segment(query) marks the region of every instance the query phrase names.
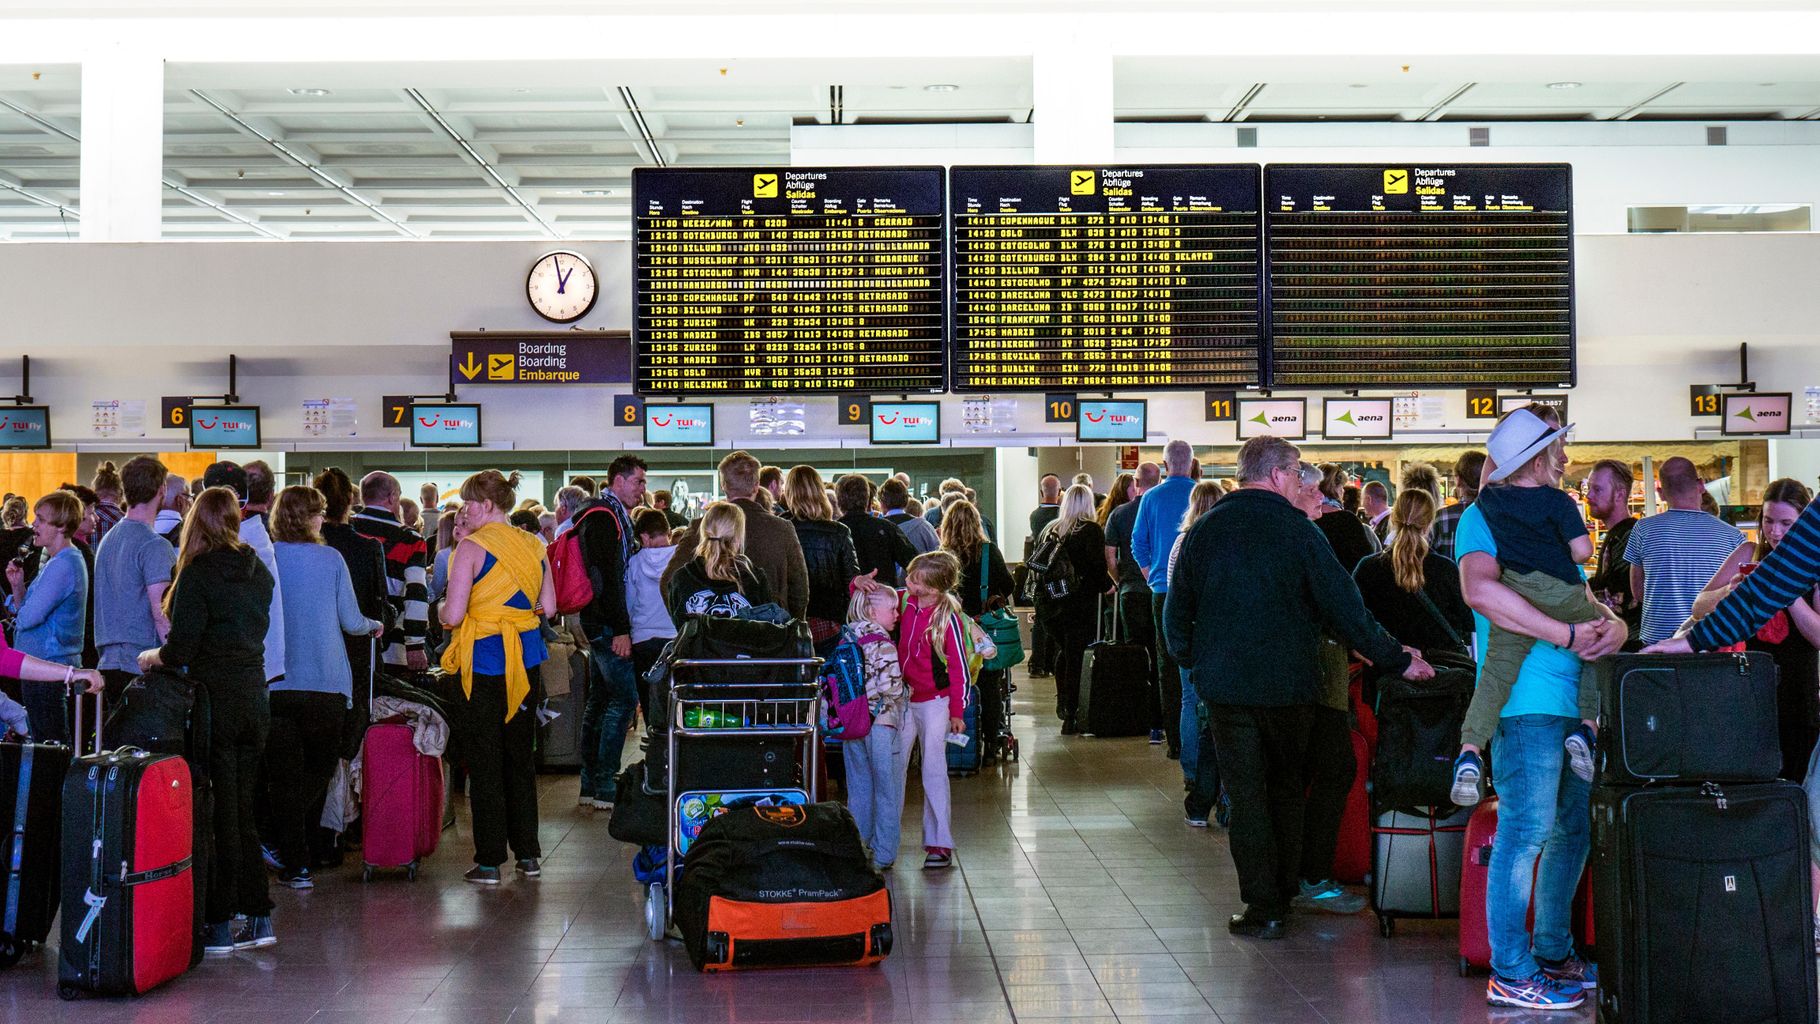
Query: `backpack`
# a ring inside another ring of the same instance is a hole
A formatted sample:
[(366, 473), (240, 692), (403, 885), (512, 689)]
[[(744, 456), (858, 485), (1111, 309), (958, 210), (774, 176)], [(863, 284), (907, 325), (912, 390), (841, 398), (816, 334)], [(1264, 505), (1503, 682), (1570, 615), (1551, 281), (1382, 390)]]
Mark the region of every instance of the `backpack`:
[(847, 741), (863, 739), (869, 734), (872, 722), (866, 687), (864, 645), (849, 628), (842, 627), (838, 641), (823, 663), (821, 679), (824, 693), (823, 704), (823, 731), (826, 738)]
[(1459, 747), (1459, 736), (1475, 687), (1476, 666), (1465, 655), (1447, 651), (1423, 652), (1436, 672), (1432, 679), (1412, 682), (1395, 675), (1379, 680), (1376, 711), (1378, 738), (1370, 769), (1373, 801), (1379, 809), (1449, 806), (1455, 756)]
[(585, 510), (567, 531), (548, 546), (547, 553), (556, 594), (557, 615), (578, 614), (595, 600), (596, 583), (585, 561), (580, 537), (583, 524), (597, 512), (607, 512), (617, 532), (619, 528), (618, 520), (605, 505)]
[(1052, 525), (1043, 532), (1026, 564), (1030, 569), (1034, 592), (1037, 598), (1054, 601), (1069, 597), (1078, 588), (1078, 576), (1072, 561), (1063, 549), (1066, 536)]

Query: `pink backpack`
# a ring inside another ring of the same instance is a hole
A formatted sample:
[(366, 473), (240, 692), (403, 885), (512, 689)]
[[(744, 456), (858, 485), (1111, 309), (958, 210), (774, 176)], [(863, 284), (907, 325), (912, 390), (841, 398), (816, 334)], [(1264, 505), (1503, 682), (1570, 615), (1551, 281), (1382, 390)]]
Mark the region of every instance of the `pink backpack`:
[(583, 523), (597, 512), (605, 512), (617, 531), (619, 522), (609, 509), (603, 506), (588, 510), (575, 520), (572, 527), (548, 546), (547, 553), (556, 595), (557, 613), (561, 615), (576, 614), (593, 602), (595, 595), (595, 585), (586, 565), (580, 542), (580, 536)]

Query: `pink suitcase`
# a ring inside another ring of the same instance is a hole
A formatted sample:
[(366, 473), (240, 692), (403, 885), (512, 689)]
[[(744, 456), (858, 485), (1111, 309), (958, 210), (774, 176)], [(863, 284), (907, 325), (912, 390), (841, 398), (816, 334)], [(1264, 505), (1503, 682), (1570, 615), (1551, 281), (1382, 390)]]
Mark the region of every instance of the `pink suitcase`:
[(404, 868), (409, 878), (415, 879), (420, 860), (434, 852), (440, 839), (443, 801), (443, 779), (440, 759), (419, 753), (414, 746), (411, 726), (398, 722), (382, 722), (371, 725), (365, 734), (362, 805), (364, 880), (370, 880), (376, 868)]
[[(1486, 894), (1489, 882), (1489, 864), (1498, 826), (1498, 799), (1489, 796), (1475, 810), (1468, 823), (1461, 878), (1460, 944), (1458, 970), (1462, 977), (1474, 969), (1489, 969), (1491, 956), (1486, 915)], [(1572, 927), (1578, 954), (1590, 960), (1597, 960), (1591, 948), (1595, 940), (1590, 889), (1591, 874), (1583, 873), (1574, 901)], [(1532, 904), (1527, 924), (1532, 930), (1534, 910)]]

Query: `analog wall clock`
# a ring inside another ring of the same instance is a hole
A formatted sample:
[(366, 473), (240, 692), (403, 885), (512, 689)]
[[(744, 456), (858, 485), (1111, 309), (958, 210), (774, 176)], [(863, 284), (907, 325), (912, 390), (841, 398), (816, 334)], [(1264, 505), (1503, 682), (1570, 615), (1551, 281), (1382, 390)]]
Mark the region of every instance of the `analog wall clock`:
[(535, 261), (526, 278), (526, 294), (531, 306), (539, 315), (552, 322), (564, 324), (574, 323), (582, 318), (593, 308), (599, 293), (597, 278), (588, 260), (579, 254), (564, 249), (543, 254)]

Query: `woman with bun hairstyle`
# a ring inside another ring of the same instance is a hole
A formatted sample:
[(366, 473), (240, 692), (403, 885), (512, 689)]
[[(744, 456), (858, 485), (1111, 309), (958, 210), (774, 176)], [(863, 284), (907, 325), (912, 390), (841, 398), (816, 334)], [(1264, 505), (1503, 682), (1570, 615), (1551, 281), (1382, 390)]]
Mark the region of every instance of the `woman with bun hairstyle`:
[(509, 525), (521, 476), (487, 469), (468, 478), (459, 489), (469, 533), (457, 546), (449, 564), (447, 592), (441, 605), (441, 620), (451, 639), (440, 660), (444, 672), (459, 676), (468, 699), (464, 743), (470, 775), (469, 798), (475, 841), (474, 865), (463, 878), (474, 884), (497, 885), (509, 842), (520, 874), (531, 879), (540, 875), (535, 753), (536, 719), (534, 705), (540, 666), (549, 654), (541, 635), (541, 614), (556, 608), (555, 591), (541, 537)]

